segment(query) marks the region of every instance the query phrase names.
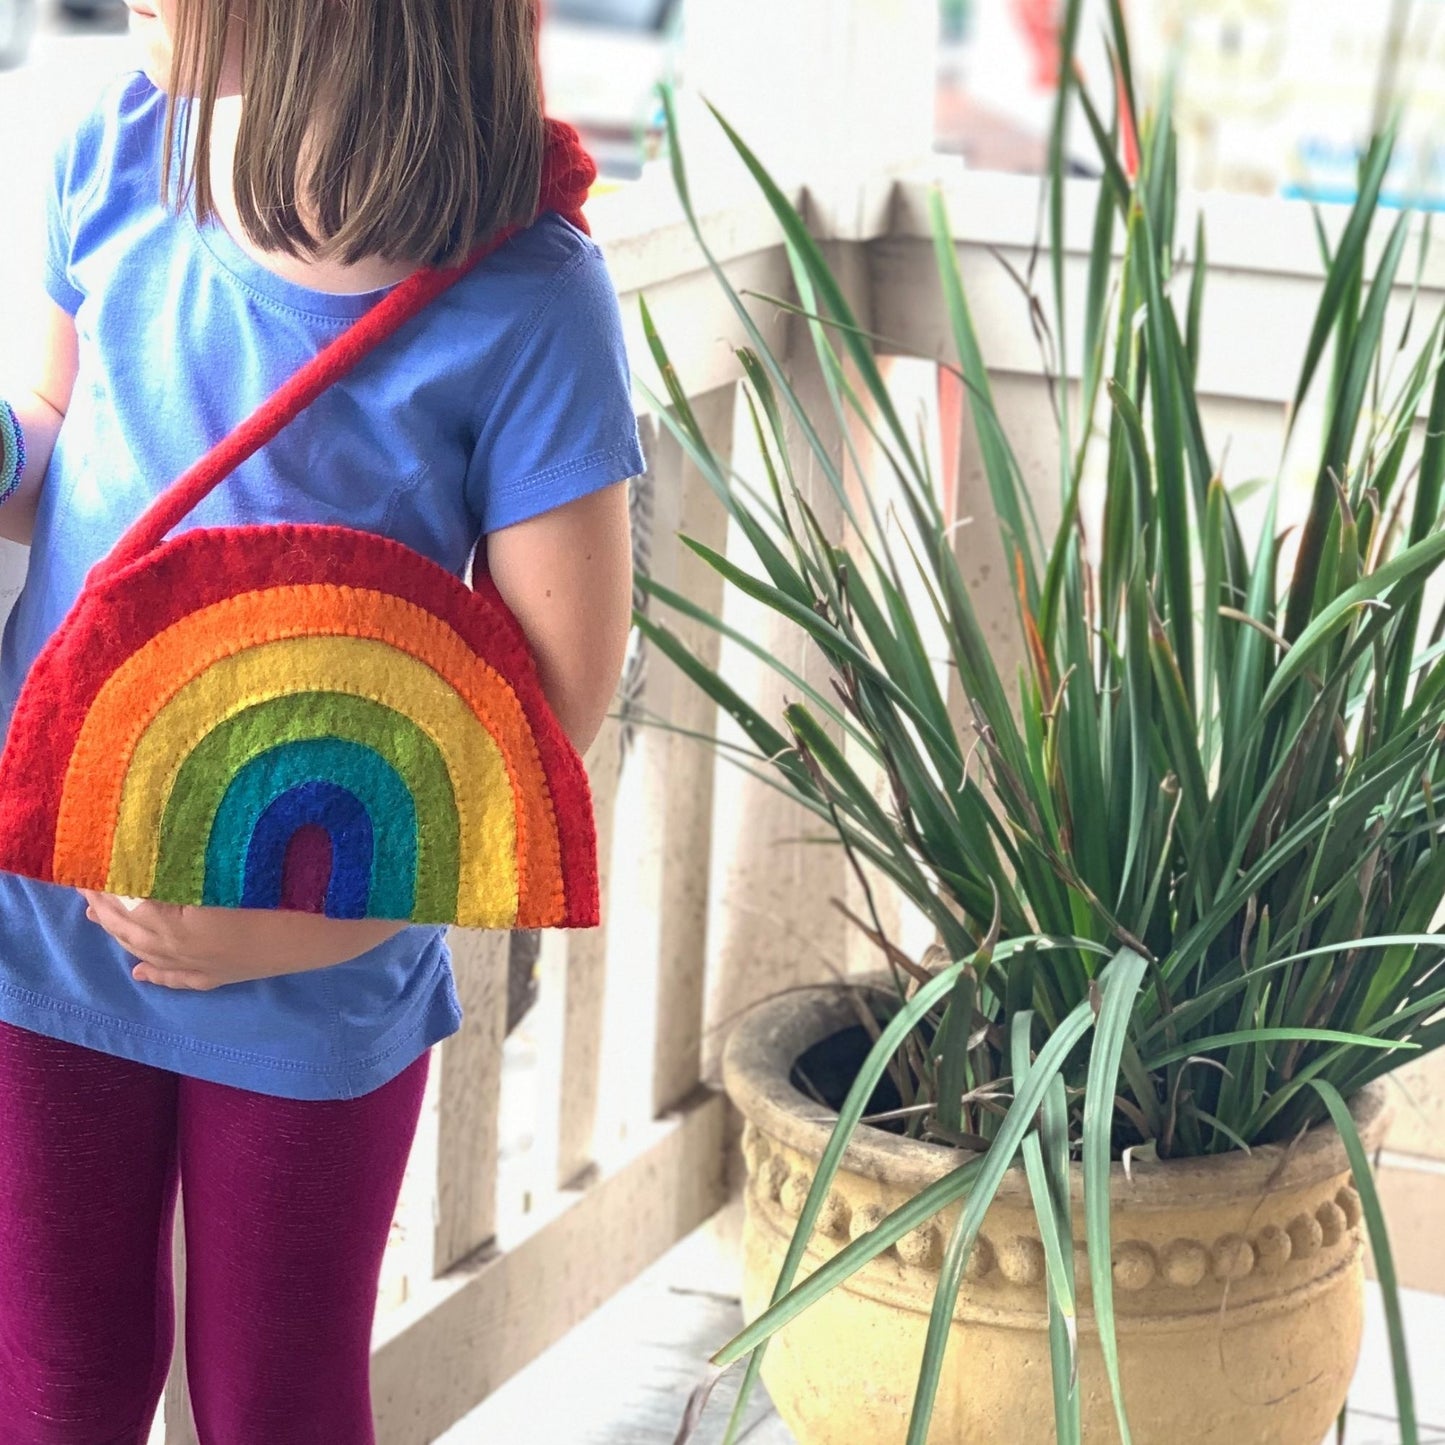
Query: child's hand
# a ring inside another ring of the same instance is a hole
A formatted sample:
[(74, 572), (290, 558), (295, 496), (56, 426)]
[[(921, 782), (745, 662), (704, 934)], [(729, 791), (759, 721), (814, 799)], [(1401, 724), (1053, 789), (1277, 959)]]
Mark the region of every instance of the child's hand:
[(133, 978), (165, 987), (206, 991), (229, 983), (309, 971), (348, 961), (401, 931), (405, 923), (383, 920), (335, 920), (304, 912), (179, 906), (151, 901), (120, 900), (117, 896), (81, 889), (88, 905), (86, 914), (140, 961), (132, 971)]

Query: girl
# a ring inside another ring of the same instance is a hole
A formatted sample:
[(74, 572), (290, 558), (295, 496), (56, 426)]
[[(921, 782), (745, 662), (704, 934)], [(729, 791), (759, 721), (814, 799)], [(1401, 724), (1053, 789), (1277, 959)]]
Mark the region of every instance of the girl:
[[(293, 520), (338, 523), (393, 536), (461, 575), (473, 547), (531, 640), (547, 697), (579, 752), (598, 732), (621, 672), (632, 598), (625, 480), (643, 470), (615, 292), (596, 244), (557, 213), (535, 216), (544, 137), (533, 0), (129, 0), (146, 67), (113, 87), (60, 153), (49, 211), (48, 330), (28, 386), (8, 394), (6, 463), (26, 454), (0, 532), (32, 546), (29, 574), (0, 652), (0, 717), (7, 721), (30, 663), (70, 607), (87, 573), (156, 494), (386, 291), (420, 266), (455, 262), (505, 224), (523, 227), (222, 484), (183, 525)], [(369, 1347), (382, 1254), (417, 1120), (430, 1048), (461, 1020), (442, 930), (303, 914), (140, 905), (0, 874), (0, 1439), (7, 1445), (145, 1445), (173, 1347), (169, 1238), (178, 1176), (184, 1180), (189, 1382), (202, 1445), (364, 1445), (374, 1439), (368, 1387)]]

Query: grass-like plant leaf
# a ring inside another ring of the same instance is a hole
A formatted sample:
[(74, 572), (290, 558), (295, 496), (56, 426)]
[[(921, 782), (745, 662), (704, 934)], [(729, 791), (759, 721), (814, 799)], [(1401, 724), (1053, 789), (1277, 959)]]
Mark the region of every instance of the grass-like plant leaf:
[(1327, 1080), (1317, 1079), (1311, 1085), (1323, 1101), (1345, 1145), (1365, 1217), (1386, 1314), (1402, 1445), (1419, 1445), (1419, 1436), (1396, 1273), (1383, 1212), (1369, 1159), (1345, 1100), (1336, 1087)]

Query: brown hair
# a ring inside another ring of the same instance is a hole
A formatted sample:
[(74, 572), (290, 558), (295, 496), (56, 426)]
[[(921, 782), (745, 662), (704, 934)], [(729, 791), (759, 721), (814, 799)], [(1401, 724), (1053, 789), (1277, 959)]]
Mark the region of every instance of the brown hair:
[[(504, 225), (530, 223), (538, 206), (544, 141), (541, 89), (537, 58), (537, 0), (179, 0), (163, 163), (163, 185), (169, 197), (178, 135), (184, 175), (174, 202), (182, 206), (192, 190), (202, 220), (215, 212), (208, 165), (212, 122), (233, 11), (240, 12), (242, 119), (235, 160), (235, 192), (241, 223), (256, 246), (296, 256), (333, 256), (348, 264), (367, 257), (436, 265), (454, 263)], [(302, 220), (302, 196), (315, 232)], [(177, 96), (193, 97), (177, 114)]]

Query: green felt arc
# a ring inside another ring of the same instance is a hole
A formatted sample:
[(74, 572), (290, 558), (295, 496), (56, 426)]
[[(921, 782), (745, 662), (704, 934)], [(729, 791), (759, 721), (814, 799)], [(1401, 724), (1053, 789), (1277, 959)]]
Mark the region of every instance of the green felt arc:
[(447, 762), (431, 736), (406, 715), (373, 700), (346, 693), (319, 691), (283, 695), (251, 706), (219, 724), (197, 745), (177, 773), (163, 816), (154, 896), (168, 901), (195, 903), (203, 897), (208, 845), (224, 792), (241, 767), (267, 749), (288, 742), (334, 737), (372, 749), (396, 770), (428, 825), (417, 836), (415, 916), (429, 919), (455, 915), (460, 875), (460, 824)]
[(207, 906), (241, 907), (245, 889), (245, 872), (251, 837), (261, 816), (275, 800), (299, 784), (315, 780), (329, 782), (352, 793), (365, 809), (373, 829), (373, 851), (366, 917), (409, 918), (414, 913), (417, 852), (417, 810), (399, 774), (373, 749), (335, 738), (296, 740), (267, 750), (245, 764), (230, 783), (218, 809), (206, 850), (206, 870), (202, 902)]

